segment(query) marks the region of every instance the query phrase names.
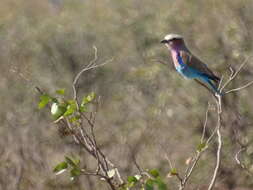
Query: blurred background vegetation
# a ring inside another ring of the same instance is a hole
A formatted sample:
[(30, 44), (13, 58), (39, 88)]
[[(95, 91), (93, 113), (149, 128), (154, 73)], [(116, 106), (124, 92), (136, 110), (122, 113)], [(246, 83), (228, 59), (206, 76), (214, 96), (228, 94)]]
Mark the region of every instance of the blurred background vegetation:
[[(168, 33), (179, 33), (184, 36), (190, 49), (203, 60), (220, 76), (228, 73), (228, 66), (238, 67), (246, 57), (252, 55), (253, 45), (253, 0), (208, 0), (204, 1), (196, 0), (159, 1), (149, 0), (43, 0), (1, 0), (0, 13), (0, 66), (1, 110), (0, 115), (1, 127), (0, 150), (1, 154), (0, 181), (0, 189), (8, 190), (19, 189), (41, 189), (45, 190), (56, 189), (106, 189), (103, 182), (91, 177), (84, 176), (72, 183), (66, 175), (56, 177), (52, 171), (53, 167), (64, 159), (64, 155), (78, 155), (87, 166), (92, 162), (69, 137), (61, 138), (48, 113), (38, 110), (37, 105), (39, 96), (34, 87), (38, 86), (50, 93), (64, 87), (71, 98), (71, 84), (76, 73), (94, 57), (92, 46), (98, 47), (98, 62), (101, 63), (110, 58), (114, 58), (113, 62), (95, 70), (85, 73), (79, 84), (80, 95), (93, 91), (102, 97), (102, 104), (99, 112), (96, 131), (99, 143), (110, 159), (117, 165), (124, 177), (137, 172), (132, 159), (134, 155), (142, 168), (157, 168), (166, 176), (169, 166), (164, 156), (166, 152), (180, 173), (186, 168), (185, 161), (195, 150), (200, 138), (208, 101), (212, 100), (209, 92), (194, 82), (183, 79), (175, 72), (167, 51), (159, 42)], [(252, 87), (239, 93), (227, 96), (225, 103), (223, 158), (217, 186), (221, 189), (253, 189), (253, 180), (235, 164), (234, 155), (238, 149), (235, 140), (235, 132), (244, 141), (251, 141), (253, 137)], [(204, 189), (210, 178), (214, 166), (215, 152), (215, 144), (203, 157), (191, 180), (188, 189)], [(231, 88), (253, 79), (253, 63), (251, 59)], [(252, 169), (253, 145), (247, 149), (243, 158), (248, 167)], [(175, 178), (167, 178), (168, 189), (176, 189), (177, 185)], [(208, 126), (210, 132), (214, 127), (216, 115), (211, 113)], [(167, 62), (168, 67), (155, 61), (160, 60)]]

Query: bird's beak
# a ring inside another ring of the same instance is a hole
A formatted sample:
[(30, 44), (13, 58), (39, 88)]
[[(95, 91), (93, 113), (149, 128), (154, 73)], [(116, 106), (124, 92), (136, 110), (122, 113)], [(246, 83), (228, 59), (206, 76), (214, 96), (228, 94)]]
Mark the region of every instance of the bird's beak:
[(169, 42), (167, 40), (163, 40), (159, 42), (162, 43), (164, 44)]

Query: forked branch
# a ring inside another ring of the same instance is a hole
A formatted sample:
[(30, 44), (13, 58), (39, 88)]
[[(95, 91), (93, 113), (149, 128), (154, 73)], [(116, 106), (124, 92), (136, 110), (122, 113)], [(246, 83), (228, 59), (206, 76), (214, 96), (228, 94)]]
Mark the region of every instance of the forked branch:
[[(212, 190), (214, 188), (216, 180), (217, 179), (221, 161), (222, 154), (221, 156), (222, 144), (222, 135), (221, 131), (222, 125), (222, 99), (226, 95), (233, 92), (237, 92), (246, 88), (253, 84), (253, 81), (251, 81), (246, 84), (236, 88), (225, 91), (225, 88), (234, 80), (235, 80), (238, 75), (249, 59), (251, 57), (248, 57), (239, 67), (236, 71), (234, 69), (230, 68), (230, 75), (227, 81), (226, 80), (222, 86), (223, 79), (224, 81), (223, 76), (220, 82), (219, 87), (220, 93), (223, 95), (214, 95), (216, 96), (215, 100), (216, 104), (217, 118), (216, 127), (206, 141), (204, 142), (205, 133), (207, 125), (209, 106), (208, 106), (205, 117), (205, 120), (202, 133), (201, 140), (201, 144), (202, 148), (199, 150), (197, 152), (189, 165), (186, 170), (183, 178), (179, 179), (180, 183), (179, 186), (179, 190), (181, 190), (185, 189), (187, 181), (188, 181), (203, 153), (208, 147), (208, 146), (213, 139), (216, 133), (217, 137), (217, 141), (218, 145), (216, 153), (216, 162), (214, 171), (212, 175), (211, 181), (208, 187), (208, 190)], [(241, 148), (236, 155), (235, 158), (237, 162), (240, 166), (244, 167), (241, 162), (239, 158), (239, 154), (245, 149)], [(200, 84), (205, 87), (210, 91), (211, 90), (206, 87), (207, 86)], [(195, 81), (199, 83), (201, 82), (197, 81)]]

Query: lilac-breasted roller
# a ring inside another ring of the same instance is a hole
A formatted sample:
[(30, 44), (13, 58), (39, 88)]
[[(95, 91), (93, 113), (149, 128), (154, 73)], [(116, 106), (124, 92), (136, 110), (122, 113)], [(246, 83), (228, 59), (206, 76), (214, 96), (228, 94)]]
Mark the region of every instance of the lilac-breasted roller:
[(217, 87), (220, 80), (220, 78), (215, 75), (207, 66), (206, 64), (201, 61), (190, 52), (186, 46), (184, 42), (184, 40), (182, 36), (177, 34), (169, 34), (165, 36), (165, 38), (160, 42), (167, 46), (171, 54), (175, 68), (180, 74), (186, 78), (193, 79), (197, 79), (206, 84), (216, 93), (220, 94)]

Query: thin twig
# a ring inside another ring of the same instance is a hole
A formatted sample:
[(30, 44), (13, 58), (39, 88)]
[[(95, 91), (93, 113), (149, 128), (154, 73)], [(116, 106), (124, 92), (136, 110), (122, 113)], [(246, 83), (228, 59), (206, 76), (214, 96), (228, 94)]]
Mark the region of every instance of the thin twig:
[(208, 101), (208, 104), (205, 116), (205, 120), (202, 133), (201, 142), (202, 143), (203, 143), (205, 136), (206, 129), (208, 117), (209, 110), (210, 106)]
[[(95, 64), (97, 60), (97, 49), (94, 45), (94, 59), (77, 74), (74, 79), (72, 84), (73, 92), (73, 98), (76, 104), (76, 116), (81, 116), (81, 118), (75, 123), (70, 122), (69, 117), (63, 116), (56, 120), (54, 123), (61, 125), (70, 131), (73, 138), (75, 142), (87, 151), (89, 155), (91, 155), (97, 162), (97, 169), (93, 172), (88, 172), (81, 168), (81, 174), (86, 175), (90, 175), (94, 176), (101, 177), (105, 180), (112, 190), (116, 190), (117, 186), (115, 182), (115, 178), (108, 174), (109, 169), (109, 165), (115, 170), (115, 174), (118, 178), (119, 184), (123, 184), (123, 181), (118, 170), (108, 159), (100, 149), (97, 143), (95, 134), (94, 129), (96, 114), (98, 111), (99, 100), (98, 102), (97, 100), (96, 109), (90, 116), (91, 117), (86, 117), (86, 115), (80, 111), (78, 102), (77, 97), (77, 84), (79, 79), (84, 72), (93, 69), (103, 66), (108, 63), (112, 61), (113, 59), (108, 60), (103, 63), (99, 64)], [(36, 88), (38, 92), (43, 95), (45, 93), (37, 86)], [(85, 128), (90, 127), (90, 131)], [(83, 124), (86, 119), (87, 123)]]
[(222, 74), (220, 81), (219, 80), (218, 90), (220, 91), (221, 86), (224, 78), (224, 76)]
[(39, 87), (35, 86), (35, 88), (42, 96), (44, 93)]
[(217, 131), (218, 127), (217, 125), (216, 127), (213, 131), (211, 135), (209, 137), (206, 142), (207, 145), (210, 144), (210, 143), (214, 136)]
[(107, 177), (101, 174), (96, 173), (98, 172), (93, 173), (95, 172), (89, 172), (83, 169), (81, 169), (81, 171), (83, 175), (87, 175), (98, 176), (102, 178), (103, 178)]
[(227, 94), (233, 92), (239, 91), (248, 87), (253, 84), (253, 81), (250, 82), (240, 87), (226, 91), (225, 94)]
[[(95, 172), (86, 172), (82, 171), (84, 175), (89, 175), (102, 176), (109, 185), (112, 190), (115, 190), (116, 188), (115, 184), (113, 182), (113, 178), (110, 177), (112, 176), (108, 176), (109, 167), (108, 165), (109, 161), (108, 160), (98, 146), (95, 135), (94, 130), (95, 118), (96, 114), (91, 114), (90, 117), (86, 117), (86, 115), (79, 110), (79, 106), (77, 98), (77, 84), (79, 79), (83, 73), (89, 70), (97, 68), (103, 66), (108, 63), (112, 61), (113, 59), (108, 60), (101, 64), (95, 64), (98, 58), (97, 53), (97, 49), (94, 45), (94, 59), (77, 74), (74, 79), (72, 84), (73, 94), (73, 99), (75, 100), (78, 112), (80, 116), (83, 116), (80, 120), (80, 124), (78, 128), (79, 130), (79, 134), (81, 135), (81, 139), (79, 139), (78, 132), (75, 136), (85, 149), (94, 157), (97, 162), (97, 168)], [(84, 121), (81, 119), (85, 119), (88, 123), (89, 128), (90, 126), (90, 134), (85, 130), (84, 125), (82, 121)], [(119, 180), (121, 184), (123, 181), (121, 178), (117, 168), (114, 168)], [(98, 108), (96, 108), (96, 113), (98, 110)], [(84, 140), (85, 144), (82, 144)], [(101, 171), (104, 174), (100, 174)]]
[(245, 171), (246, 171), (246, 172), (249, 176), (253, 177), (253, 173), (244, 165), (246, 164), (243, 164), (239, 157), (242, 152), (246, 151), (246, 147), (241, 147), (239, 151), (235, 154), (235, 159), (237, 164)]
[(251, 56), (248, 56), (244, 61), (239, 67), (236, 72), (230, 67), (231, 73), (229, 78), (224, 84), (221, 88), (220, 91), (224, 91), (222, 90), (231, 83), (236, 77), (240, 72), (241, 70), (245, 65)]
[[(209, 185), (208, 190), (212, 190), (214, 188), (218, 173), (219, 167), (220, 167), (221, 159), (222, 141), (221, 128), (222, 124), (221, 123), (222, 107), (221, 96), (218, 96), (218, 100), (216, 101), (217, 105), (217, 112), (218, 114), (216, 131), (218, 140), (218, 146), (216, 154), (216, 163), (215, 168), (211, 181)], [(229, 79), (227, 80), (221, 88), (220, 91), (222, 92), (224, 88), (232, 82), (240, 72), (248, 60), (250, 58), (248, 57), (240, 66), (237, 70), (238, 71), (235, 71), (231, 68), (230, 67), (231, 73)], [(229, 94), (227, 93), (238, 91), (243, 89), (253, 84), (253, 81), (241, 87), (227, 91), (225, 94)], [(239, 153), (236, 155), (236, 159), (238, 163), (238, 159), (239, 160), (237, 156)], [(240, 150), (239, 152), (241, 152)]]
[(121, 184), (124, 184), (124, 181), (123, 181), (119, 172), (118, 168), (114, 168), (116, 174), (119, 180), (120, 185)]
[[(242, 86), (228, 91), (224, 93), (221, 92), (235, 79), (242, 69), (244, 65), (245, 65), (249, 58), (249, 56), (239, 67), (236, 71), (231, 67), (230, 68), (230, 75), (226, 82), (222, 85), (223, 79), (224, 77), (222, 76), (218, 86), (219, 91), (223, 95), (215, 94), (205, 85), (200, 82), (201, 81), (195, 80), (195, 81), (204, 87), (209, 91), (210, 91), (214, 98), (215, 98), (217, 114), (217, 124), (215, 128), (211, 134), (208, 138), (205, 143), (205, 147), (202, 149), (197, 151), (196, 155), (193, 158), (193, 159), (187, 168), (185, 172), (185, 174), (183, 178), (179, 178), (180, 184), (179, 189), (181, 190), (185, 189), (186, 184), (193, 172), (202, 154), (208, 147), (208, 146), (215, 136), (215, 134), (217, 135), (217, 139), (218, 145), (216, 153), (216, 162), (214, 171), (209, 185), (208, 190), (212, 190), (214, 188), (217, 178), (220, 166), (221, 160), (222, 144), (223, 146), (222, 139), (221, 129), (222, 125), (222, 96), (231, 92), (233, 92), (241, 90), (253, 84), (253, 80), (245, 85)], [(203, 128), (201, 139), (201, 143), (205, 142), (204, 141), (207, 124), (207, 122), (209, 107), (208, 107), (206, 112), (204, 125)], [(241, 151), (240, 151), (236, 154), (235, 158), (237, 162), (237, 163), (241, 164), (241, 168), (243, 166), (240, 161), (238, 157), (238, 156)], [(169, 162), (171, 168), (171, 164), (169, 160)]]
[[(194, 155), (193, 159), (189, 165), (186, 170), (183, 178), (179, 179), (180, 183), (179, 190), (183, 190), (185, 187), (187, 182), (192, 174), (194, 170), (197, 165), (198, 162), (201, 157), (202, 153), (205, 151), (208, 146), (208, 143), (212, 140), (213, 136), (212, 134), (211, 138), (210, 136), (206, 142), (206, 148), (197, 151), (195, 157)], [(210, 105), (208, 102), (208, 104), (205, 116), (205, 122), (203, 128), (201, 140), (201, 143), (203, 143), (206, 129), (208, 117), (208, 114), (210, 109)]]
[(239, 144), (240, 148), (235, 155), (234, 158), (236, 162), (239, 166), (239, 167), (245, 171), (246, 171), (246, 173), (252, 177), (253, 177), (253, 174), (246, 166), (241, 160), (239, 157), (241, 154), (241, 153), (246, 151), (249, 144), (249, 142), (247, 143), (242, 143), (240, 140), (238, 133), (234, 130), (235, 138), (236, 142)]
[(203, 151), (199, 151), (201, 152), (197, 152), (196, 155), (193, 160), (191, 165), (188, 166), (185, 173), (184, 177), (181, 182), (180, 185), (179, 190), (183, 190), (184, 189), (186, 184), (193, 172), (201, 156)]
[(173, 170), (173, 167), (171, 161), (168, 156), (169, 155), (165, 154), (165, 157), (169, 164), (171, 170), (172, 168)]
[(243, 169), (245, 169), (245, 165), (243, 164), (239, 158), (239, 156), (241, 153), (242, 152), (246, 150), (246, 147), (244, 147), (240, 148), (240, 149), (235, 155), (235, 159), (238, 165)]
[(94, 48), (95, 53), (94, 57), (96, 57), (86, 66), (76, 75), (72, 84), (73, 92), (73, 96), (74, 98), (72, 99), (77, 100), (77, 95), (76, 86), (79, 79), (82, 74), (87, 71), (93, 69), (104, 66), (104, 65), (109, 63), (113, 61), (113, 58), (109, 60), (105, 61), (105, 62), (98, 65), (94, 65), (97, 59), (97, 49), (94, 45), (93, 49)]
[(96, 46), (95, 45), (93, 46), (94, 52), (94, 59), (90, 61), (90, 63), (86, 66), (88, 67), (93, 66), (91, 65), (95, 64), (96, 60), (97, 62), (98, 56), (98, 52)]
[(135, 155), (133, 155), (133, 160), (134, 164), (138, 170), (140, 174), (144, 171), (143, 170), (138, 163), (136, 159)]

